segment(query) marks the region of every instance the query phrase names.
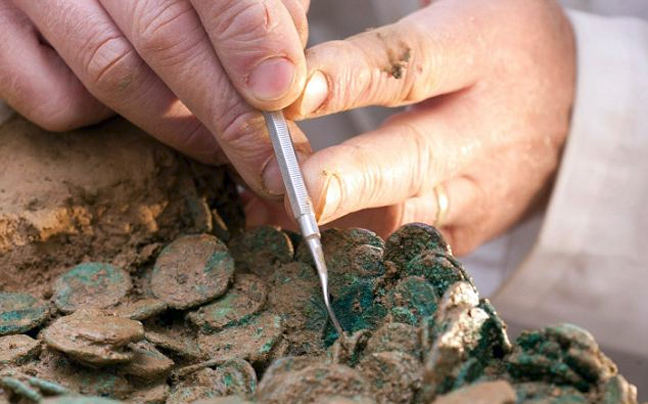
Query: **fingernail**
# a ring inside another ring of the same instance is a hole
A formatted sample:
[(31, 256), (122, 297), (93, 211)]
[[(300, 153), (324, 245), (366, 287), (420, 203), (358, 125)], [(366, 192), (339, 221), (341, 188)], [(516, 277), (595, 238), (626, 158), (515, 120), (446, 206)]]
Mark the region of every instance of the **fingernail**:
[(258, 65), (254, 69), (248, 78), (248, 85), (254, 97), (262, 101), (272, 101), (280, 98), (288, 92), (294, 81), (295, 71), (295, 65), (286, 58), (274, 57), (263, 61)]
[(324, 223), (330, 221), (335, 213), (336, 213), (340, 205), (342, 197), (341, 192), (341, 186), (340, 181), (337, 175), (330, 176), (324, 192), (324, 201), (319, 215), (318, 216), (318, 223)]
[(315, 71), (308, 80), (303, 96), (300, 111), (301, 115), (309, 115), (321, 108), (321, 107), (328, 97), (328, 82), (324, 74), (320, 71)]

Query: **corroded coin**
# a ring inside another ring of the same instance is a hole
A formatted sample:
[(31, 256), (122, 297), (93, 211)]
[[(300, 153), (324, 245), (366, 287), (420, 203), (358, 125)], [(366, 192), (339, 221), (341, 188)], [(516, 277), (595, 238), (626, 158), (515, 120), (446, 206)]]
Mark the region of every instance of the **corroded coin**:
[(571, 385), (582, 391), (588, 391), (591, 386), (616, 374), (616, 367), (609, 358), (602, 353), (591, 335), (581, 328), (570, 324), (553, 325), (540, 330), (523, 332), (516, 341), (510, 354), (507, 359), (509, 373), (519, 380), (528, 381), (545, 381), (554, 383)]
[(187, 331), (175, 325), (169, 326), (151, 326), (147, 325), (145, 335), (145, 339), (161, 349), (172, 352), (174, 354), (190, 360), (200, 359), (203, 356), (198, 347), (194, 337), (190, 335)]
[(0, 335), (16, 334), (28, 331), (42, 324), (49, 316), (48, 304), (30, 295), (21, 293), (0, 292)]
[(127, 402), (130, 404), (165, 404), (170, 392), (170, 386), (166, 383), (165, 379), (159, 380), (152, 384), (138, 384), (135, 390), (129, 398)]
[(131, 303), (127, 303), (116, 308), (113, 312), (114, 315), (127, 318), (134, 320), (141, 321), (160, 314), (165, 311), (168, 307), (166, 303), (159, 299), (145, 298)]
[(390, 291), (386, 300), (386, 305), (389, 309), (395, 321), (406, 323), (417, 326), (422, 318), (428, 316), (433, 315), (437, 309), (437, 300), (434, 287), (422, 277), (410, 276), (399, 281)]
[(43, 331), (43, 339), (48, 346), (65, 353), (81, 362), (96, 366), (123, 363), (133, 359), (134, 353), (126, 347), (129, 343), (138, 341), (144, 338), (144, 330), (141, 323), (128, 319), (110, 316), (104, 316), (100, 312), (92, 310), (80, 310), (71, 315), (59, 318)]
[(451, 285), (457, 282), (464, 281), (470, 282), (462, 270), (455, 265), (449, 258), (430, 250), (426, 250), (420, 254), (414, 256), (410, 260), (404, 267), (404, 276), (419, 276), (424, 278), (431, 284), (434, 289), (434, 296), (439, 300)]
[(71, 313), (80, 308), (106, 308), (118, 303), (132, 287), (131, 278), (127, 272), (110, 264), (91, 262), (79, 264), (58, 278), (55, 283), (53, 300), (57, 308), (64, 313)]
[(237, 326), (231, 326), (213, 334), (199, 335), (198, 341), (201, 351), (210, 357), (224, 360), (233, 359), (244, 359), (254, 363), (263, 363), (267, 361), (275, 345), (282, 336), (283, 325), (280, 317), (268, 312), (264, 312)]
[(224, 243), (212, 236), (203, 234), (186, 236), (179, 238), (164, 248), (156, 261), (151, 280), (151, 289), (155, 296), (165, 302), (170, 306), (177, 309), (187, 309), (207, 302), (225, 293), (233, 276), (234, 268), (234, 261)]
[(515, 390), (507, 381), (501, 380), (502, 381), (485, 382), (477, 383), (473, 385), (454, 391), (435, 400), (432, 404), (513, 404), (517, 402)]
[(425, 251), (429, 251), (440, 254), (450, 254), (450, 248), (439, 231), (433, 227), (423, 223), (411, 223), (403, 226), (390, 235), (385, 244), (385, 253), (384, 258), (395, 263), (402, 269), (406, 267), (410, 260), (419, 254)]
[(63, 397), (49, 398), (41, 402), (44, 404), (119, 404), (122, 402), (102, 397), (92, 396), (61, 396)]
[(375, 353), (395, 351), (406, 353), (416, 358), (420, 357), (419, 337), (417, 328), (410, 325), (399, 323), (386, 323), (375, 331), (371, 337), (367, 342), (365, 351), (368, 353)]
[(422, 367), (419, 360), (404, 352), (387, 352), (373, 353), (364, 357), (357, 367), (369, 381), (373, 390), (378, 403), (391, 404), (407, 404), (411, 402), (416, 392), (420, 388), (422, 376)]
[(329, 362), (343, 364), (354, 368), (362, 358), (365, 353), (369, 339), (372, 337), (370, 330), (360, 330), (347, 337), (338, 339), (329, 349), (327, 353)]
[(220, 397), (211, 399), (201, 400), (194, 402), (194, 404), (253, 404), (252, 402), (248, 401), (241, 397), (237, 396), (227, 396), (225, 397)]
[(463, 382), (474, 381), (480, 374), (483, 368), (480, 362), (470, 362), (470, 368), (469, 377), (462, 376), (467, 368), (463, 366), (470, 358), (471, 353), (477, 349), (480, 345), (486, 343), (483, 331), (483, 326), (489, 319), (489, 314), (480, 308), (463, 306), (449, 311), (440, 311), (441, 316), (437, 319), (437, 332), (431, 350), (427, 353), (424, 365), (424, 398), (429, 401), (438, 394), (447, 393), (460, 376)]
[[(341, 326), (346, 332), (353, 332), (364, 329), (374, 330), (380, 324), (388, 312), (385, 308), (376, 298), (374, 292), (375, 282), (371, 279), (358, 278), (352, 283), (342, 286), (339, 290), (338, 294), (333, 295), (332, 307), (337, 316)], [(337, 334), (331, 325), (327, 330), (325, 337), (325, 342), (330, 345), (336, 340)]]
[(190, 375), (188, 378), (177, 384), (169, 396), (166, 404), (184, 404), (194, 402), (203, 399), (209, 399), (226, 395), (227, 388), (219, 373), (211, 368), (204, 368)]
[[(39, 362), (30, 362), (24, 369), (26, 373), (32, 374), (43, 380), (52, 382), (52, 386), (57, 384), (65, 387), (69, 392), (74, 394), (78, 393), (83, 395), (109, 397), (115, 399), (125, 399), (132, 391), (132, 387), (126, 378), (111, 371), (110, 367), (98, 369), (91, 367), (81, 366), (74, 360), (58, 351), (51, 349), (43, 349), (39, 357)], [(41, 383), (42, 388), (48, 383)], [(53, 393), (51, 387), (47, 388)]]
[(232, 324), (237, 324), (244, 321), (252, 315), (257, 313), (262, 309), (265, 304), (267, 295), (267, 289), (265, 283), (255, 275), (249, 274), (237, 274), (233, 285), (227, 292), (227, 293), (208, 305), (202, 306), (197, 310), (186, 315), (190, 321), (207, 332), (217, 331)]
[[(525, 382), (513, 384), (518, 402), (528, 403), (575, 404), (582, 404), (591, 403), (595, 401), (589, 399), (586, 395), (574, 387), (569, 385), (557, 385), (541, 382)], [(620, 403), (615, 401), (615, 404), (622, 404)], [(631, 404), (637, 404), (636, 401)]]
[(0, 368), (4, 365), (18, 365), (23, 363), (36, 356), (40, 351), (40, 343), (27, 335), (17, 334), (19, 335), (9, 335), (0, 337)]
[(279, 267), (271, 277), (271, 286), (269, 291), (268, 300), (269, 309), (283, 317), (286, 328), (289, 332), (303, 330), (321, 333), (329, 317), (323, 304), (319, 280), (315, 271), (311, 266), (300, 262), (293, 262)]
[(292, 261), (294, 254), (293, 245), (288, 235), (274, 226), (262, 226), (241, 234), (233, 239), (229, 244), (230, 250), (237, 264), (237, 268), (247, 270), (264, 278), (273, 272), (276, 267)]
[(619, 375), (613, 376), (604, 383), (601, 389), (599, 402), (602, 404), (633, 404), (637, 403), (637, 388), (629, 383), (623, 376)]
[(264, 373), (263, 377), (259, 383), (256, 396), (259, 397), (272, 397), (281, 393), (276, 390), (281, 390), (285, 378), (290, 377), (293, 373), (306, 368), (313, 364), (313, 359), (309, 357), (303, 356), (296, 357), (292, 356), (287, 356), (273, 361)]
[[(333, 289), (337, 274), (342, 283), (343, 279), (360, 276), (365, 277), (375, 277), (383, 274), (385, 269), (381, 259), (384, 248), (384, 241), (372, 231), (357, 228), (343, 229), (332, 228), (322, 231), (321, 239)], [(299, 261), (314, 265), (310, 252), (306, 244), (301, 244), (295, 257)]]
[(255, 370), (247, 361), (240, 359), (233, 359), (225, 362), (216, 368), (216, 372), (223, 382), (226, 388), (226, 395), (246, 397), (250, 397), (255, 393), (257, 386), (257, 378)]
[(174, 364), (174, 362), (156, 349), (153, 344), (147, 341), (141, 341), (128, 346), (133, 353), (133, 359), (120, 369), (125, 374), (146, 380), (153, 380), (167, 376)]
[[(290, 371), (286, 376), (268, 381), (262, 380), (257, 393), (257, 398), (260, 403), (269, 404), (280, 404), (289, 403), (298, 404), (315, 403), (333, 396), (337, 396), (347, 398), (372, 397), (371, 387), (366, 379), (357, 371), (344, 365), (316, 363), (299, 370)], [(278, 383), (278, 386), (271, 386), (270, 383)]]

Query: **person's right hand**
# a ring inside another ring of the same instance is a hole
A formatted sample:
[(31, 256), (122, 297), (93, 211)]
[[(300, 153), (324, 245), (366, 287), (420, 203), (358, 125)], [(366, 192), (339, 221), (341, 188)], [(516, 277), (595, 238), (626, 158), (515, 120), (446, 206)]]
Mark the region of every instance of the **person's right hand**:
[[(53, 131), (62, 131), (98, 122), (115, 113), (123, 116), (155, 137), (186, 154), (206, 163), (215, 163), (227, 156), (244, 180), (258, 193), (264, 194), (261, 171), (273, 154), (261, 114), (252, 107), (267, 110), (281, 109), (295, 100), (303, 89), (306, 73), (303, 49), (307, 38), (306, 12), (310, 0), (158, 0), (136, 1), (104, 0), (0, 0), (0, 98), (36, 124)], [(305, 137), (294, 129), (297, 149), (309, 149)]]

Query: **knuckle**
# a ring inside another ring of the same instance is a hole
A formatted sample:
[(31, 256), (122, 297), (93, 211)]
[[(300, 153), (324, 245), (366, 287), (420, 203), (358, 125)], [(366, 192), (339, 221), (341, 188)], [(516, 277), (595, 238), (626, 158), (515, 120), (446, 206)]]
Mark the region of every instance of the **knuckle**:
[(29, 110), (29, 117), (34, 123), (50, 132), (63, 132), (75, 129), (81, 126), (79, 120), (81, 117), (79, 113), (73, 109), (68, 107), (69, 102), (65, 99), (61, 100), (60, 97), (55, 97), (48, 101), (34, 105)]
[(229, 42), (242, 43), (249, 45), (254, 42), (265, 38), (267, 34), (277, 23), (273, 17), (273, 12), (265, 1), (251, 0), (247, 1), (229, 0), (225, 6), (214, 11), (213, 21), (217, 21), (214, 27), (214, 33), (220, 40)]
[(233, 108), (231, 113), (223, 116), (224, 119), (219, 138), (221, 145), (231, 153), (245, 161), (255, 161), (265, 159), (271, 149), (269, 140), (264, 131), (265, 125), (263, 118), (258, 112), (245, 108)]
[(136, 17), (134, 44), (145, 57), (154, 57), (158, 59), (168, 59), (172, 61), (186, 60), (197, 46), (206, 36), (194, 11), (189, 2), (176, 2), (171, 6), (160, 10), (156, 9), (152, 10), (146, 9), (140, 11)]
[(141, 61), (124, 37), (119, 34), (114, 34), (95, 41), (87, 46), (84, 74), (87, 84), (92, 91), (103, 93), (110, 93), (116, 90), (122, 90), (128, 87), (137, 71), (141, 68)]

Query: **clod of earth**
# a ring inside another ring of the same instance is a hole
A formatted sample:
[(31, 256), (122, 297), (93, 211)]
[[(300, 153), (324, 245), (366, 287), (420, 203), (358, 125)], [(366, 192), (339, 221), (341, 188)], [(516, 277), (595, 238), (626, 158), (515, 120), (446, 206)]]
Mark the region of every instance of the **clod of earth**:
[(15, 403), (85, 404), (136, 403), (268, 404), (273, 403), (369, 404), (406, 403), (444, 404), (461, 403), (636, 403), (636, 389), (625, 380), (586, 331), (566, 323), (526, 332), (511, 344), (503, 321), (488, 300), (481, 299), (467, 271), (451, 254), (450, 249), (437, 230), (421, 223), (403, 226), (385, 242), (367, 229), (325, 230), (322, 237), (329, 266), (332, 304), (348, 336), (339, 340), (326, 315), (315, 270), (307, 250), (298, 244), (300, 239), (271, 226), (234, 236), (228, 243), (209, 233), (181, 236), (129, 273), (106, 263), (82, 264), (58, 278), (52, 299), (60, 312), (50, 313), (49, 304), (26, 294), (0, 293), (0, 341), (0, 399)]

